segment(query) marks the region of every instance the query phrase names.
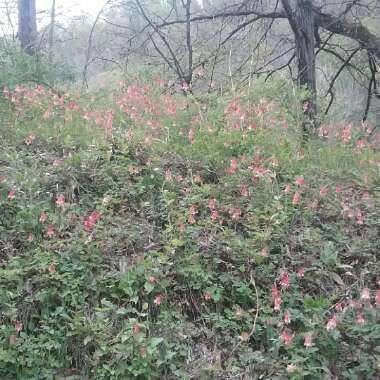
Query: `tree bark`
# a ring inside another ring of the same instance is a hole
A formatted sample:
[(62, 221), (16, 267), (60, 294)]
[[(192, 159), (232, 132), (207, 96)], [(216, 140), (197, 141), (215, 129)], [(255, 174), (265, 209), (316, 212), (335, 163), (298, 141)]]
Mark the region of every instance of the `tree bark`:
[(18, 19), (19, 23), (18, 30), (18, 37), (20, 41), (22, 49), (28, 54), (34, 54), (36, 49), (37, 41), (37, 30), (36, 13), (36, 9), (35, 0), (18, 0)]
[(298, 69), (298, 82), (300, 86), (306, 88), (309, 92), (309, 97), (303, 100), (303, 111), (307, 118), (304, 128), (308, 130), (316, 125), (315, 119), (316, 115), (316, 101), (317, 93), (315, 59), (316, 61), (315, 46), (315, 15), (313, 7), (312, 0), (293, 0), (293, 7), (288, 0), (282, 0), (283, 5), (295, 38)]

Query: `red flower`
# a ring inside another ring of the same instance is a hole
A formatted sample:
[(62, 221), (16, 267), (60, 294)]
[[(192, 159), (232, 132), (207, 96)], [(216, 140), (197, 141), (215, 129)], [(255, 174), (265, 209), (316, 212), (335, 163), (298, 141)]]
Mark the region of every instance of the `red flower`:
[(280, 333), (280, 337), (284, 344), (288, 346), (292, 344), (294, 336), (294, 334), (292, 334), (290, 330), (285, 330)]
[(290, 324), (291, 320), (290, 312), (288, 311), (286, 311), (284, 315), (284, 323), (286, 324)]
[(284, 288), (289, 288), (290, 284), (290, 279), (289, 274), (286, 270), (281, 273), (279, 281), (280, 281), (280, 285)]

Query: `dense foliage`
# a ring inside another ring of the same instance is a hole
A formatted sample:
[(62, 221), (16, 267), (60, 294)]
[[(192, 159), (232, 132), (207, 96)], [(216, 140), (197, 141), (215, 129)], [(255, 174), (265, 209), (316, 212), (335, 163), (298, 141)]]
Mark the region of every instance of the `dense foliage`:
[(36, 380), (47, 379), (231, 379), (235, 378), (256, 379), (371, 379), (380, 378), (380, 294), (379, 233), (380, 175), (379, 137), (368, 125), (321, 125), (318, 138), (300, 139), (301, 116), (297, 112), (299, 97), (280, 83), (257, 84), (249, 91), (222, 98), (168, 95), (162, 91), (163, 82), (158, 80), (146, 85), (127, 83), (95, 93), (56, 93), (42, 86), (5, 88), (0, 101), (0, 306), (0, 378), (5, 379)]

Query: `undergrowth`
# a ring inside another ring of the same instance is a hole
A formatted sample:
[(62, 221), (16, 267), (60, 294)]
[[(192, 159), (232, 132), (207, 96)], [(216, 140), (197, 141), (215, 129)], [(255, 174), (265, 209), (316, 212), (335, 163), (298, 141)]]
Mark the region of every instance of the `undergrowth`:
[(231, 379), (374, 379), (380, 377), (380, 324), (379, 203), (380, 175), (379, 139), (369, 126), (322, 125), (317, 138), (301, 143), (297, 96), (277, 85), (262, 87), (231, 97), (178, 97), (162, 93), (158, 83), (150, 86), (130, 83), (112, 91), (87, 94), (57, 94), (41, 86), (6, 88), (0, 101), (0, 265), (0, 375), (2, 379)]

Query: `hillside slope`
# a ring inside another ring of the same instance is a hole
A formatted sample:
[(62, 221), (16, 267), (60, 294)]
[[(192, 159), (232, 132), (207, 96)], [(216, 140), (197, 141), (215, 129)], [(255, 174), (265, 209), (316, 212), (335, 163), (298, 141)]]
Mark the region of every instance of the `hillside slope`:
[(300, 117), (295, 111), (297, 101), (280, 84), (230, 98), (204, 97), (179, 97), (161, 94), (158, 81), (150, 86), (137, 84), (86, 94), (56, 94), (43, 87), (6, 89), (0, 101), (0, 263), (0, 375), (2, 379), (42, 380), (47, 379), (372, 379), (380, 378), (380, 236), (379, 232), (380, 174), (379, 137), (367, 126), (338, 125), (321, 127), (318, 137), (302, 143), (299, 138)]

